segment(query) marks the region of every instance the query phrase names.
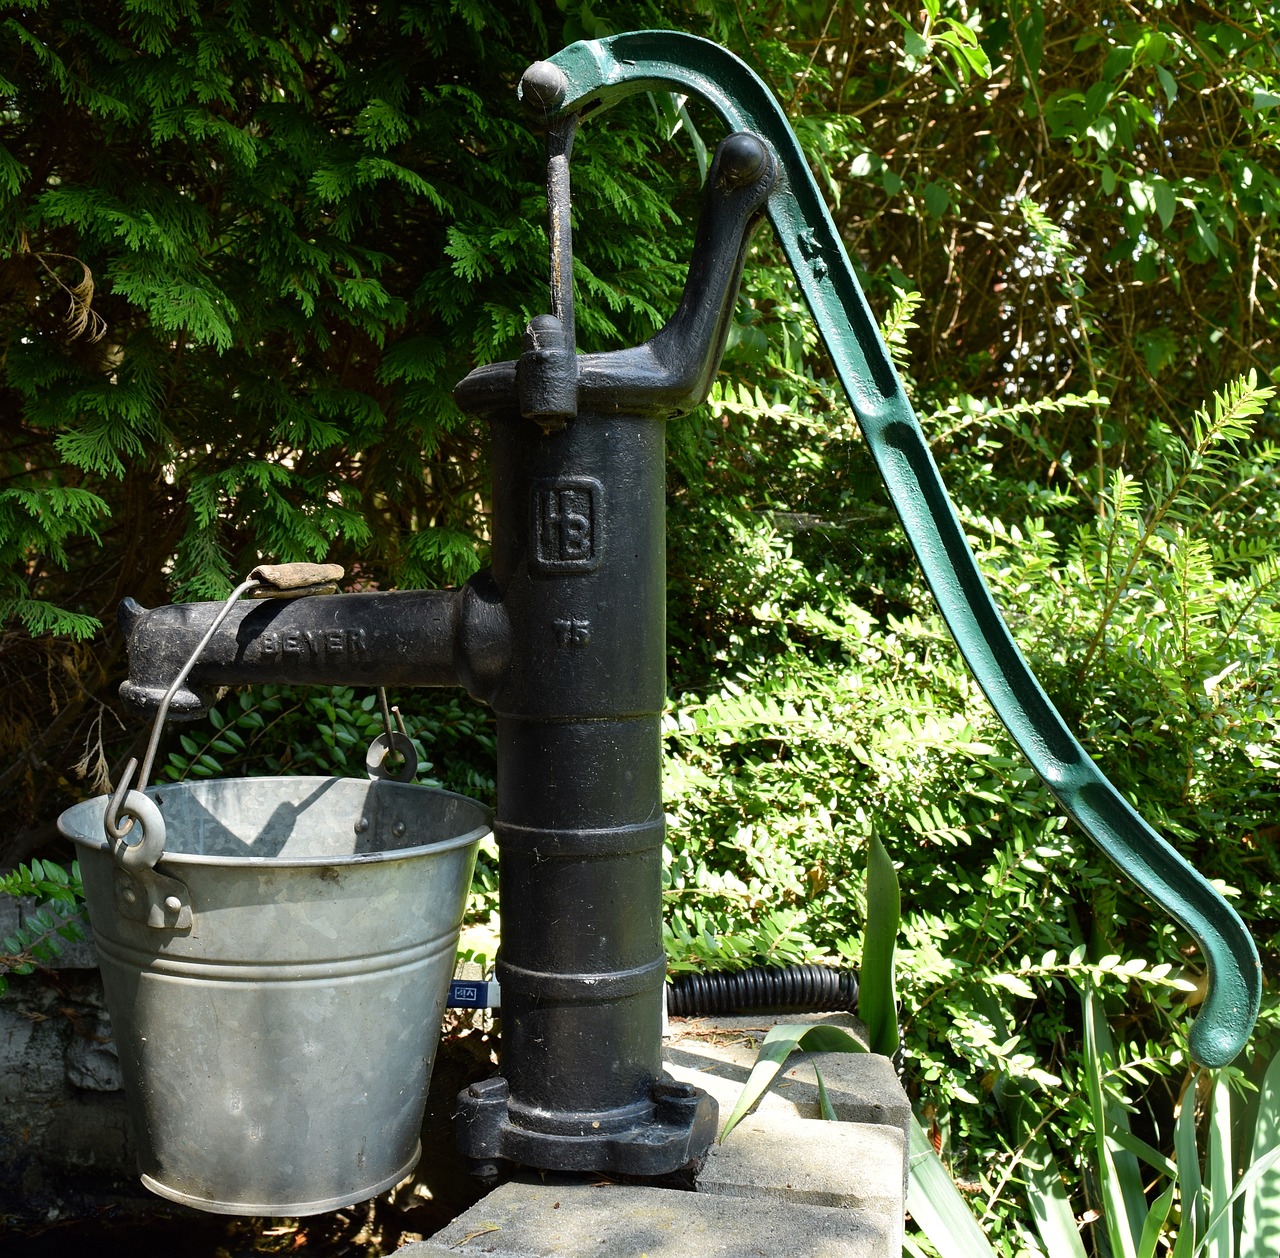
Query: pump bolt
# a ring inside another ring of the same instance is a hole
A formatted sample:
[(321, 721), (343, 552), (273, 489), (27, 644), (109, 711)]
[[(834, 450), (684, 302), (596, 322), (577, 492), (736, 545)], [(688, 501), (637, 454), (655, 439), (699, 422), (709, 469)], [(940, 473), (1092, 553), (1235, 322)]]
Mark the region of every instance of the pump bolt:
[(568, 80), (563, 71), (550, 62), (538, 61), (529, 66), (522, 77), (519, 89), (520, 98), (528, 104), (549, 114), (555, 110), (565, 98), (568, 88)]
[(472, 1084), (466, 1090), (468, 1096), (474, 1099), (487, 1101), (493, 1104), (502, 1104), (509, 1095), (509, 1086), (507, 1080), (500, 1076), (493, 1076)]
[(699, 1090), (692, 1084), (682, 1081), (668, 1081), (657, 1082), (651, 1089), (651, 1096), (654, 1101), (689, 1100), (698, 1096)]
[(528, 325), (524, 336), (523, 345), (524, 352), (535, 352), (557, 350), (564, 350), (566, 344), (564, 330), (561, 320), (550, 314), (542, 314), (534, 317)]
[(168, 896), (164, 902), (164, 907), (171, 913), (178, 913), (183, 907), (182, 902), (178, 896)]
[(720, 178), (728, 188), (734, 188), (746, 186), (762, 174), (768, 161), (768, 152), (763, 142), (757, 136), (747, 133), (737, 133), (726, 138), (720, 146)]

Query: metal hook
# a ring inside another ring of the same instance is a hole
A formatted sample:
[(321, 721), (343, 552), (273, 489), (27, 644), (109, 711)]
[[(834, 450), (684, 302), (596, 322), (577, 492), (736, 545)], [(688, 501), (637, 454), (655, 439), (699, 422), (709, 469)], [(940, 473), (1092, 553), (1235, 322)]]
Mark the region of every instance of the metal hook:
[[(378, 686), (377, 691), (385, 732), (371, 740), (366, 756), (366, 769), (370, 779), (411, 782), (416, 775), (418, 763), (417, 754), (399, 710), (389, 706), (385, 688)], [(386, 767), (387, 760), (393, 755), (401, 757), (403, 762), (399, 768), (393, 771)], [(399, 729), (393, 725), (393, 712)]]

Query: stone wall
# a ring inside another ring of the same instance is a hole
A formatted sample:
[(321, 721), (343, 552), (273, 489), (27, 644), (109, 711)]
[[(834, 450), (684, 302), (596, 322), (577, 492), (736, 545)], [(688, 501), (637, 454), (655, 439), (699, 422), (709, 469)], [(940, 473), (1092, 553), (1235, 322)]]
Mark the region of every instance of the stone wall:
[[(0, 998), (0, 1210), (22, 1217), (61, 1211), (67, 1194), (93, 1182), (133, 1180), (136, 1176), (133, 1143), (122, 1084), (94, 952), (90, 942), (64, 943), (62, 955), (31, 975), (10, 975), (7, 994)], [(0, 937), (11, 934), (32, 906), (0, 895)]]

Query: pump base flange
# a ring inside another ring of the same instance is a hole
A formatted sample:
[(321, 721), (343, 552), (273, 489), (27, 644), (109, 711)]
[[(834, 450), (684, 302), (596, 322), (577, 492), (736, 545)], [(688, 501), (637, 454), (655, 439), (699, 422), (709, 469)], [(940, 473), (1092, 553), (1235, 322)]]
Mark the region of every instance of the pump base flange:
[(498, 1160), (547, 1170), (595, 1172), (630, 1178), (654, 1178), (670, 1175), (703, 1158), (716, 1134), (719, 1116), (717, 1102), (702, 1089), (664, 1077), (654, 1082), (645, 1110), (625, 1126), (594, 1129), (572, 1134), (562, 1130), (541, 1130), (511, 1121), (509, 1086), (504, 1078), (495, 1075), (460, 1092), (455, 1123), (459, 1151), (479, 1164), (491, 1164)]

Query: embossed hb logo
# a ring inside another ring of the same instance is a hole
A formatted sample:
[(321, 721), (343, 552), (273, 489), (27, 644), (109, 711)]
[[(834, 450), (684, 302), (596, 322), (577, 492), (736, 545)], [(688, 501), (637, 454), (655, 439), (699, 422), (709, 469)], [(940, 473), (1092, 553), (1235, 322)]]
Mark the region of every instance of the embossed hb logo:
[(595, 479), (579, 477), (537, 481), (533, 488), (533, 513), (531, 569), (545, 573), (567, 573), (591, 571), (599, 565), (601, 545), (603, 505), (603, 487)]

